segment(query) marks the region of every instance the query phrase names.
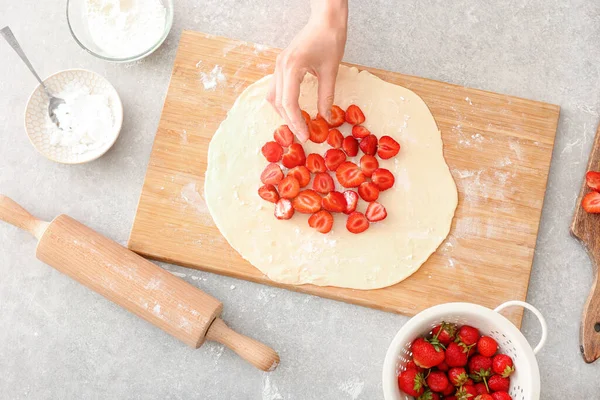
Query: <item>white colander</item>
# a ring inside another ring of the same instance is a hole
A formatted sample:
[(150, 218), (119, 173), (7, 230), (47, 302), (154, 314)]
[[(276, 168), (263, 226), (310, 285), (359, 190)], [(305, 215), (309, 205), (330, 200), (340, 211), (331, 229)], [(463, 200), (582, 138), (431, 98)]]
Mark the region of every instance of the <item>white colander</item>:
[[(432, 328), (443, 321), (464, 325), (468, 325), (478, 328), (482, 335), (490, 336), (496, 340), (498, 344), (499, 352), (509, 355), (514, 361), (515, 371), (511, 376), (511, 385), (509, 393), (513, 400), (540, 400), (540, 378), (538, 365), (535, 356), (545, 344), (547, 336), (547, 325), (544, 318), (538, 310), (530, 304), (520, 301), (509, 301), (492, 310), (479, 305), (468, 303), (448, 303), (432, 307), (421, 312), (409, 320), (396, 335), (387, 351), (383, 367), (383, 392), (386, 400), (409, 400), (414, 399), (399, 390), (397, 382), (397, 375), (404, 369), (412, 354), (410, 350), (411, 344), (416, 338), (430, 332)], [(533, 350), (521, 332), (506, 318), (499, 313), (503, 309), (514, 306), (521, 306), (533, 312), (539, 320), (542, 327), (542, 336), (539, 343)]]

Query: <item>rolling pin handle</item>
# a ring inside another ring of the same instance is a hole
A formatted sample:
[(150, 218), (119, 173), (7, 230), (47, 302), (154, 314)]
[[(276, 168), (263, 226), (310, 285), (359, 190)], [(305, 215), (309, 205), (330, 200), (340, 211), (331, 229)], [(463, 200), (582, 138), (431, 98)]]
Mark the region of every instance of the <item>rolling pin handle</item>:
[(0, 194), (0, 220), (4, 221), (30, 233), (39, 240), (42, 236), (49, 224), (36, 218), (14, 201), (8, 197)]
[(278, 354), (271, 348), (255, 340), (242, 335), (229, 328), (222, 319), (216, 318), (210, 326), (206, 335), (206, 339), (218, 342), (225, 345), (235, 352), (241, 357), (263, 371), (273, 371), (278, 365), (280, 360)]

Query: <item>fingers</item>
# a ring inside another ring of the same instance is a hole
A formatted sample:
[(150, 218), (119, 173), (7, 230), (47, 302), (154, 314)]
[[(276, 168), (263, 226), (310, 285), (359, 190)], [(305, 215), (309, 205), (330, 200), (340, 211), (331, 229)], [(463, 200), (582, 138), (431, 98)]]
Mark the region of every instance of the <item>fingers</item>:
[(331, 122), (331, 108), (334, 101), (335, 85), (338, 69), (336, 68), (333, 68), (319, 71), (318, 80), (318, 102), (317, 106), (319, 114), (325, 118), (327, 122)]
[(281, 102), (285, 113), (289, 122), (289, 126), (292, 131), (298, 138), (302, 142), (306, 142), (309, 138), (308, 128), (301, 112), (298, 100), (300, 93), (300, 86), (304, 75), (300, 71), (292, 69), (288, 69), (285, 74), (283, 79), (284, 85)]

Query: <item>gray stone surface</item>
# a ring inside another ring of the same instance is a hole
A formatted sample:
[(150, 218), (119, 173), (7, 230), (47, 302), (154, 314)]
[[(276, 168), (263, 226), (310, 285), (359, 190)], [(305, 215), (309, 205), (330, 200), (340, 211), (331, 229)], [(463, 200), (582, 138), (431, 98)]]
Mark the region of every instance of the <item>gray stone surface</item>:
[[(220, 346), (208, 344), (195, 352), (34, 259), (34, 239), (14, 228), (0, 224), (0, 398), (5, 399), (194, 399), (379, 399), (381, 366), (388, 343), (408, 318), (168, 265), (167, 269), (184, 275), (186, 280), (225, 301), (224, 317), (233, 327), (267, 342), (280, 351), (283, 362), (271, 375), (257, 371)], [(429, 1), (352, 0), (346, 61), (559, 104), (562, 110), (528, 300), (546, 314), (551, 336), (539, 357), (544, 399), (598, 398), (599, 363), (586, 366), (579, 354), (578, 330), (580, 315), (592, 278), (590, 262), (583, 249), (568, 235), (568, 228), (593, 136), (600, 116), (600, 2), (579, 0)], [(0, 27), (9, 23), (42, 76), (73, 67), (89, 68), (107, 77), (117, 88), (125, 106), (125, 120), (120, 139), (105, 157), (83, 166), (56, 165), (35, 153), (23, 131), (23, 112), (28, 97), (37, 84), (4, 41), (0, 43), (0, 189), (45, 219), (65, 212), (124, 244), (132, 223), (180, 32), (185, 28), (281, 47), (287, 44), (308, 18), (308, 1), (178, 0), (173, 31), (164, 45), (148, 59), (125, 66), (99, 61), (79, 48), (69, 35), (62, 1), (0, 0)], [(523, 330), (532, 342), (540, 335), (536, 320), (526, 317)]]

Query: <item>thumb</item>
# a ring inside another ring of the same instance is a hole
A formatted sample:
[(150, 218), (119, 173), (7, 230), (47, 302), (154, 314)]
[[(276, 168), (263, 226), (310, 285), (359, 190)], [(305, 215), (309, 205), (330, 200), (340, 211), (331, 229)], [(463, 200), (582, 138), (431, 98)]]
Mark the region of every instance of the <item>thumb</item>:
[(331, 110), (334, 100), (335, 86), (337, 74), (337, 69), (330, 69), (332, 70), (325, 71), (318, 76), (318, 102), (317, 106), (319, 114), (326, 119), (327, 122), (331, 122)]

